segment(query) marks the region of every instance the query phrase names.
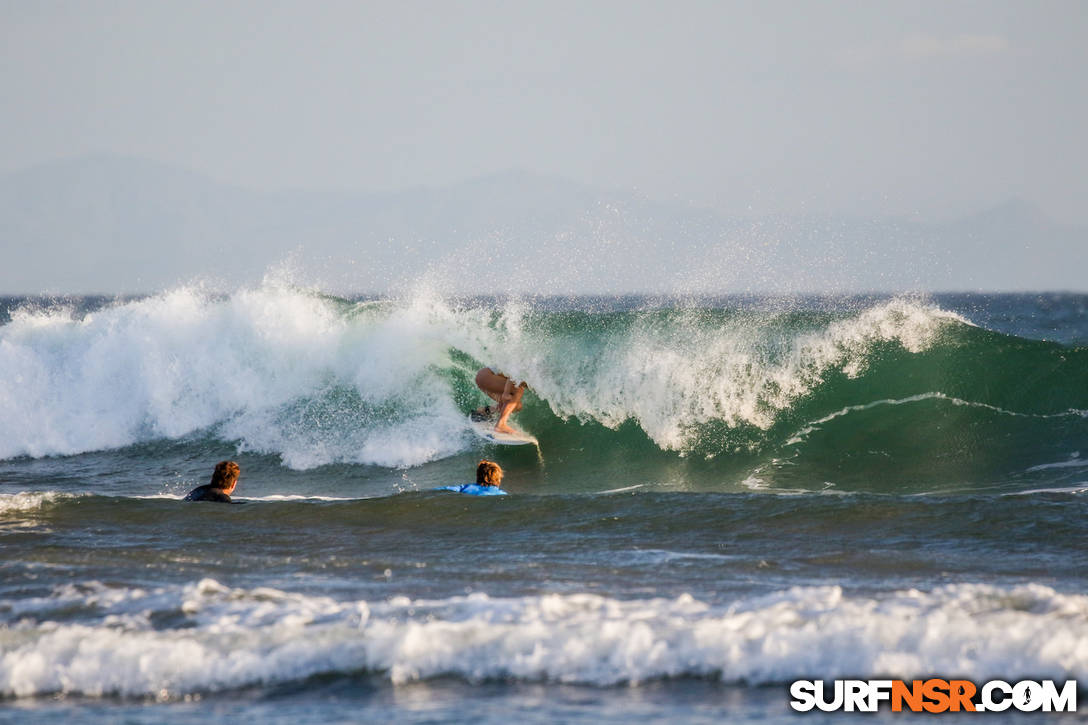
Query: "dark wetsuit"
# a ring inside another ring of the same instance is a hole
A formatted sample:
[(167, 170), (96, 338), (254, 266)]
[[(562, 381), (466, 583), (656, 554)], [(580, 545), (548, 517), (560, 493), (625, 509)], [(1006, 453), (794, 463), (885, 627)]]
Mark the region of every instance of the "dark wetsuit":
[(225, 493), (223, 489), (213, 488), (209, 483), (193, 490), (185, 497), (184, 501), (207, 501), (228, 503), (232, 503), (231, 497)]
[(496, 410), (490, 406), (484, 406), (483, 408), (472, 411), (469, 415), (471, 420), (475, 422), (488, 421), (493, 419), (496, 412)]

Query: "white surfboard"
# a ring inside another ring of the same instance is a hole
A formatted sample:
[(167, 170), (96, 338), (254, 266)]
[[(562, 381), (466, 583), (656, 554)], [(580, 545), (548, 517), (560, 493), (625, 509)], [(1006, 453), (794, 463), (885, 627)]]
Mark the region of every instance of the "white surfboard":
[(511, 434), (494, 431), (494, 420), (488, 420), (474, 421), (470, 419), (469, 424), (476, 434), (489, 442), (501, 445), (534, 445), (539, 446), (538, 440), (532, 435), (522, 432)]

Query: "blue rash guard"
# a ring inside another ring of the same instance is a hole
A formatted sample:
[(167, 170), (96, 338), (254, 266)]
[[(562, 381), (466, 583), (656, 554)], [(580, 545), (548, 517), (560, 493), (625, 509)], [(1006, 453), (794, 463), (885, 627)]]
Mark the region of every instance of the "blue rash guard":
[(434, 490), (448, 491), (481, 496), (507, 495), (507, 492), (495, 486), (484, 486), (472, 483), (455, 486), (449, 486), (441, 487)]

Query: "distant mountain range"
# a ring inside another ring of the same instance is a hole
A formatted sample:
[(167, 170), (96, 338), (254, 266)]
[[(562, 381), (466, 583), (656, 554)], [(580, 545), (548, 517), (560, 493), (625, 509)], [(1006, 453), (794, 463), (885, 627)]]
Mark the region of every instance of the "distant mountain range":
[(624, 193), (599, 191), (562, 179), (514, 171), (440, 188), (420, 188), (391, 193), (260, 192), (231, 186), (170, 165), (113, 156), (99, 156), (45, 165), (0, 178), (0, 294), (147, 292), (198, 280), (217, 288), (256, 282), (271, 269), (289, 269), (300, 282), (342, 292), (396, 292), (422, 280), (445, 291), (466, 294), (525, 292), (545, 294), (921, 291), (956, 290), (1088, 290), (1088, 229), (1058, 225), (1023, 201), (1011, 201), (955, 221), (938, 224), (811, 215), (735, 218)]

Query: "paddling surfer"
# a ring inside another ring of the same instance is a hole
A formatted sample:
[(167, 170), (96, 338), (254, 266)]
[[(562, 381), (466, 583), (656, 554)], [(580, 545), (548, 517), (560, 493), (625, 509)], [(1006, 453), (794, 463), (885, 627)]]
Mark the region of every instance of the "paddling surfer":
[[(479, 370), (474, 381), (479, 389), (499, 404), (495, 409), (498, 415), (494, 428), (496, 432), (511, 434), (518, 432), (506, 423), (511, 414), (522, 409), (522, 398), (528, 386), (525, 382), (514, 379), (489, 367), (484, 367)], [(489, 414), (492, 409), (490, 405), (481, 410), (476, 412), (485, 415)]]
[(480, 461), (477, 468), (475, 483), (440, 487), (435, 490), (442, 490), (475, 495), (507, 495), (507, 492), (501, 489), (501, 484), (504, 474), (502, 468), (495, 462), (486, 459)]
[(193, 490), (185, 497), (184, 501), (206, 501), (232, 503), (230, 495), (236, 487), (240, 472), (240, 466), (235, 461), (221, 461), (215, 467), (210, 483), (200, 486)]

